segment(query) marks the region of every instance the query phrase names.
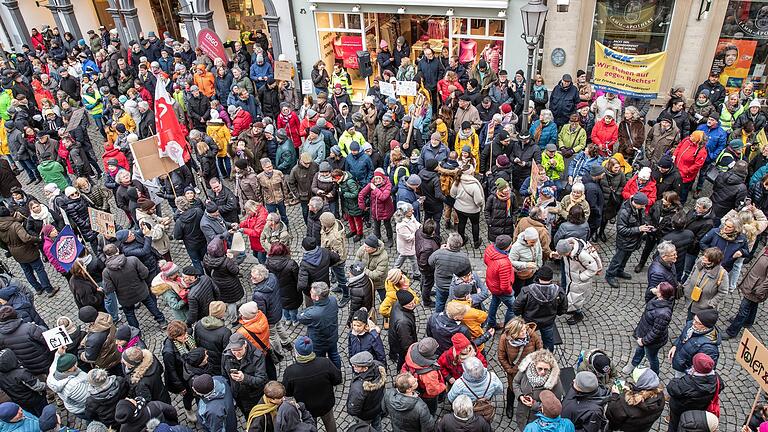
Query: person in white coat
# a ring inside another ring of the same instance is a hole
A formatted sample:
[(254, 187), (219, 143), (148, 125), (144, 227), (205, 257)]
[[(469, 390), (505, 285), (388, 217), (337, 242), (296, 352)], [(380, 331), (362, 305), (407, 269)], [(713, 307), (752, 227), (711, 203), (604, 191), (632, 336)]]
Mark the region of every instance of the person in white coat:
[(455, 200), (453, 207), (456, 211), (458, 215), (458, 231), (466, 245), (467, 239), (465, 235), (466, 225), (468, 220), (470, 220), (473, 239), (473, 245), (475, 249), (479, 249), (481, 245), (480, 236), (480, 227), (479, 223), (485, 200), (483, 188), (480, 182), (474, 175), (474, 167), (468, 165), (462, 172), (459, 180), (454, 182), (450, 190), (450, 196)]
[(532, 227), (528, 227), (522, 232), (518, 234), (517, 239), (511, 246), (508, 255), (514, 269), (515, 275), (515, 279), (513, 283), (513, 289), (515, 296), (519, 295), (522, 288), (528, 285), (534, 281), (534, 276), (543, 264), (543, 253), (538, 231)]
[(65, 347), (62, 347), (57, 350), (46, 380), (47, 385), (58, 397), (62, 399), (65, 409), (72, 414), (80, 418), (85, 419), (85, 408), (86, 400), (89, 395), (89, 386), (86, 373), (77, 367), (77, 359), (73, 354), (67, 353)]
[(411, 203), (401, 201), (397, 203), (398, 212), (395, 214), (396, 224), (396, 244), (398, 256), (395, 262), (395, 267), (402, 269), (403, 264), (407, 261), (410, 262), (414, 280), (421, 277), (416, 258), (415, 243), (415, 236), (421, 225), (419, 221), (414, 217), (414, 209)]
[(556, 251), (563, 259), (566, 281), (565, 288), (568, 300), (568, 312), (570, 316), (566, 321), (569, 325), (573, 325), (583, 320), (585, 306), (591, 295), (594, 276), (603, 270), (603, 264), (597, 250), (589, 242), (576, 238), (567, 238), (559, 241), (556, 246)]

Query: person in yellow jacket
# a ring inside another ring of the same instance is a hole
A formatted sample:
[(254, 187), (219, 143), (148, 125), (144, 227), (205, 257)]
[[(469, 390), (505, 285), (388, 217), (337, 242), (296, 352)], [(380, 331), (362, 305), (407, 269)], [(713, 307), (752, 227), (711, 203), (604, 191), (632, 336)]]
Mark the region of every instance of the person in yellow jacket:
[(469, 121), (465, 121), (461, 124), (461, 128), (456, 135), (454, 148), (457, 154), (461, 155), (462, 152), (465, 146), (469, 147), (469, 152), (474, 159), (475, 172), (479, 173), (479, 166), (480, 158), (479, 160), (480, 150), (479, 137)]
[(399, 268), (392, 268), (388, 273), (385, 282), (385, 298), (380, 305), (379, 311), (386, 321), (389, 318), (392, 307), (397, 300), (397, 290), (408, 290), (414, 297), (417, 304), (421, 301), (417, 292), (411, 288), (410, 280), (403, 273)]
[[(453, 300), (449, 301), (446, 306), (446, 311), (452, 303), (451, 308), (456, 307), (457, 313), (455, 316), (460, 317), (461, 322), (469, 329), (472, 340), (476, 340), (485, 334), (486, 330), (482, 327), (488, 317), (488, 313), (482, 310), (472, 307), (471, 285), (467, 284), (459, 284), (454, 287), (452, 294)], [(480, 351), (484, 348), (481, 343), (478, 347)]]
[(211, 110), (210, 114), (211, 118), (207, 123), (206, 130), (206, 134), (210, 136), (217, 145), (219, 150), (216, 155), (217, 168), (219, 175), (223, 178), (228, 178), (231, 173), (231, 161), (227, 152), (229, 143), (232, 137), (231, 132), (220, 117), (217, 110)]
[[(0, 155), (7, 159), (10, 154), (9, 146), (7, 136), (7, 130), (5, 127), (5, 121), (0, 121)], [(8, 161), (13, 165), (12, 160)]]

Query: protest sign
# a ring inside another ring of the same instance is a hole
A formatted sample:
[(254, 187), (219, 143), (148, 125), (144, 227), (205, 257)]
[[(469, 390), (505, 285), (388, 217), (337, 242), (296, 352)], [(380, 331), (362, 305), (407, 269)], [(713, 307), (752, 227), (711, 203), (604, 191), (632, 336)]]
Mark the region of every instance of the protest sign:
[(659, 91), (666, 58), (666, 52), (643, 55), (632, 55), (619, 52), (607, 47), (595, 40), (595, 49), (594, 88), (601, 90), (620, 94), (625, 96), (646, 99), (655, 99)]
[(719, 75), (719, 81), (729, 92), (740, 89), (747, 78), (752, 65), (757, 45), (757, 40), (748, 40), (721, 38), (718, 42), (710, 73)]
[(265, 28), (265, 23), (262, 15), (250, 15), (242, 17), (242, 24), (245, 30), (260, 30)]
[(50, 351), (56, 351), (59, 347), (66, 346), (72, 343), (73, 341), (71, 337), (66, 330), (64, 326), (58, 326), (42, 333)]
[(414, 81), (397, 81), (397, 95), (402, 96), (416, 96), (417, 92), (417, 83)]
[(220, 58), (226, 65), (228, 61), (222, 42), (216, 33), (209, 29), (205, 28), (199, 31), (197, 36), (198, 40), (198, 45), (204, 53), (210, 57), (213, 62), (216, 58)]
[(80, 126), (84, 117), (86, 109), (83, 107), (73, 111), (69, 121), (66, 128), (66, 132), (70, 132), (76, 128)]
[(275, 80), (287, 81), (291, 79), (292, 67), (290, 62), (286, 61), (276, 61), (274, 64), (274, 76)]
[(139, 171), (144, 179), (151, 179), (170, 172), (180, 167), (170, 157), (161, 157), (158, 153), (157, 140), (157, 136), (153, 136), (130, 144), (131, 150), (134, 156), (135, 167), (138, 167)]
[(393, 84), (385, 82), (383, 82), (383, 81), (379, 83), (380, 93), (385, 96), (394, 98), (396, 96), (395, 92), (395, 88)]
[(116, 233), (114, 217), (112, 214), (89, 207), (88, 208), (90, 223), (93, 230), (110, 238), (114, 238)]
[(74, 233), (71, 226), (65, 225), (51, 245), (49, 251), (54, 258), (58, 261), (60, 265), (65, 271), (69, 271), (84, 248)]
[(768, 350), (749, 330), (745, 329), (738, 346), (736, 354), (736, 360), (757, 382), (763, 391), (768, 391)]
[(301, 84), (302, 94), (306, 94), (305, 95), (314, 93), (314, 85), (311, 79), (305, 79), (300, 82), (302, 83)]

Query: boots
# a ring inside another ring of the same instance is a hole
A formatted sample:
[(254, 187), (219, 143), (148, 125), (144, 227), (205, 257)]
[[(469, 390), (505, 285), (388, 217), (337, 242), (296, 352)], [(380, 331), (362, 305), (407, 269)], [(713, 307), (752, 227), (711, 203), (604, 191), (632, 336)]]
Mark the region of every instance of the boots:
[(582, 312), (577, 311), (572, 314), (567, 320), (566, 318), (566, 323), (569, 325), (574, 325), (580, 322), (584, 319), (584, 316)]
[(506, 390), (505, 414), (509, 419), (514, 419), (514, 406), (515, 396), (512, 387), (508, 386)]

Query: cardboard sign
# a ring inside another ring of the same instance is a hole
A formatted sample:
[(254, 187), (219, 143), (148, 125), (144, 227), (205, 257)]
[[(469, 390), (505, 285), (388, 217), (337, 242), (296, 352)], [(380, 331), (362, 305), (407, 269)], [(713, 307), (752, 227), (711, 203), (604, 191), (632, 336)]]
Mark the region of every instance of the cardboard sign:
[(301, 81), (301, 84), (302, 94), (306, 95), (309, 94), (313, 94), (314, 92), (314, 84), (312, 80), (310, 79), (306, 79)]
[(768, 364), (768, 350), (749, 330), (744, 329), (743, 334), (739, 343), (736, 354), (736, 360), (750, 375), (754, 379), (755, 379), (762, 390), (768, 392), (768, 371), (765, 369)]
[(290, 62), (286, 61), (276, 61), (274, 64), (274, 76), (275, 80), (287, 81), (291, 79), (292, 70), (292, 66)]
[(50, 351), (56, 351), (59, 347), (66, 346), (72, 343), (73, 341), (69, 334), (63, 326), (58, 326), (42, 333)]
[(397, 81), (397, 86), (396, 88), (398, 96), (417, 96), (417, 83), (414, 81)]
[(260, 30), (265, 28), (265, 23), (262, 15), (248, 15), (250, 16), (245, 16), (241, 18), (243, 29), (250, 30)]
[(158, 152), (157, 140), (157, 136), (153, 136), (130, 144), (131, 150), (134, 156), (135, 167), (138, 168), (142, 178), (148, 180), (170, 172), (180, 167), (170, 157), (161, 157)]
[(380, 91), (380, 93), (385, 96), (394, 98), (396, 96), (395, 92), (395, 88), (393, 84), (384, 82), (383, 81), (379, 83)]
[(210, 57), (213, 62), (216, 58), (220, 58), (226, 64), (228, 61), (222, 42), (216, 33), (209, 29), (201, 29), (198, 33), (197, 37), (198, 39), (198, 45), (204, 53)]
[(115, 226), (114, 215), (112, 214), (89, 207), (88, 210), (91, 227), (95, 231), (104, 235), (109, 238), (114, 238), (116, 233)]
[(81, 124), (85, 114), (86, 109), (83, 107), (73, 111), (69, 121), (66, 128), (66, 132), (70, 132), (76, 128)]

